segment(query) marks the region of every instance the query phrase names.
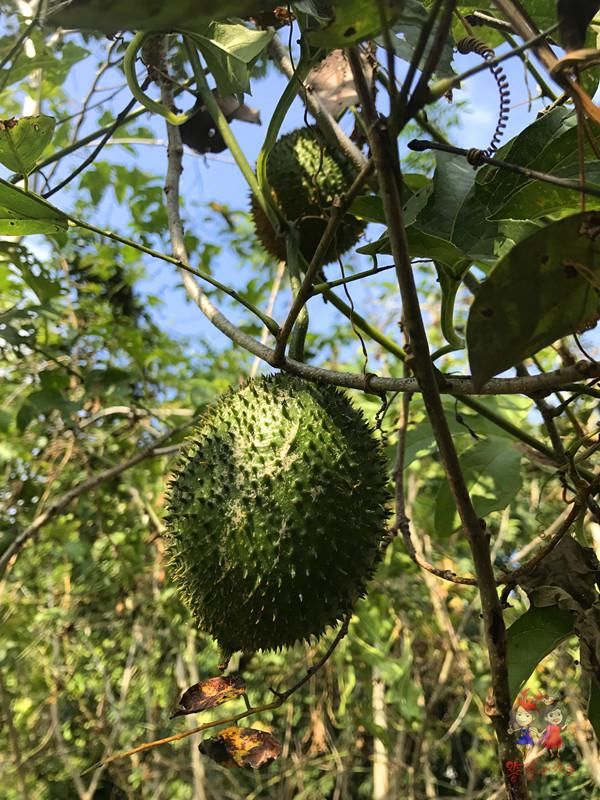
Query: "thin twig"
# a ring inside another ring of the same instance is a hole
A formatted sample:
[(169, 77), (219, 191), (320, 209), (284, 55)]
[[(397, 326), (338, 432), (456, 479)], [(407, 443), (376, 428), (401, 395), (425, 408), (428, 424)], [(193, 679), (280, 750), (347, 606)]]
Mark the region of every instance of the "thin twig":
[[(480, 155), (477, 163), (486, 164), (518, 174), (522, 175), (533, 180), (537, 180), (554, 185), (564, 189), (575, 191), (581, 194), (587, 194), (593, 196), (600, 197), (600, 187), (582, 183), (574, 180), (558, 177), (551, 174), (542, 172), (496, 158)], [(421, 140), (413, 140), (407, 145), (412, 151), (422, 152), (428, 150), (437, 150), (465, 157), (469, 156), (470, 150), (438, 142)]]
[(429, 100), (429, 82), (437, 67), (444, 48), (447, 44), (449, 31), (451, 26), (456, 0), (446, 0), (444, 6), (436, 20), (437, 24), (434, 31), (433, 40), (430, 46), (417, 84), (404, 110), (402, 123), (404, 124), (426, 105)]
[(329, 659), (341, 641), (347, 635), (352, 613), (346, 615), (338, 632), (325, 653), (316, 663), (307, 669), (306, 674), (288, 689), (284, 692), (280, 692), (272, 688), (270, 690), (283, 704), (289, 697), (304, 685)]
[(188, 427), (190, 423), (171, 429), (156, 439), (153, 443), (125, 461), (93, 475), (81, 482), (50, 504), (44, 512), (38, 515), (30, 525), (13, 539), (0, 557), (0, 577), (4, 575), (10, 562), (33, 537), (51, 520), (66, 509), (72, 502), (82, 495), (92, 490), (102, 483), (107, 481), (128, 470), (142, 461), (155, 455), (156, 449), (174, 435)]
[(308, 267), (302, 282), (278, 336), (274, 356), (274, 362), (277, 366), (282, 362), (287, 342), (296, 321), (302, 309), (312, 294), (313, 283), (322, 264), (323, 258), (334, 239), (344, 215), (349, 208), (373, 170), (373, 162), (369, 161), (361, 170), (353, 182), (347, 193), (342, 197), (334, 199), (333, 206), (327, 224)]
[[(525, 800), (529, 797), (525, 776), (517, 776), (518, 780), (513, 784), (506, 764), (519, 758), (515, 737), (509, 733), (512, 699), (509, 692), (506, 653), (506, 631), (500, 601), (496, 590), (488, 536), (484, 524), (473, 507), (441, 400), (438, 382), (432, 363), (410, 256), (403, 216), (402, 195), (402, 178), (398, 164), (397, 140), (391, 138), (385, 124), (380, 118), (365, 81), (360, 60), (355, 50), (350, 50), (350, 61), (362, 108), (372, 154), (375, 163), (403, 307), (403, 316), (411, 353), (411, 365), (420, 386), (428, 416), (431, 423), (450, 490), (470, 544), (480, 595), (485, 641), (489, 655), (493, 700), (487, 709), (498, 740), (500, 762), (506, 790), (512, 800)], [(451, 0), (446, 5), (422, 76), (408, 105), (418, 104), (437, 63), (431, 57), (434, 52), (438, 60), (449, 27), (454, 4)]]
[[(46, 199), (52, 196), (70, 183), (89, 166), (94, 162), (102, 150), (108, 142), (117, 128), (123, 125), (126, 119), (137, 103), (134, 97), (120, 112), (103, 135), (100, 141), (89, 155), (65, 178), (55, 186), (43, 193), (42, 196)], [(144, 85), (149, 84), (148, 78)]]
[(215, 720), (164, 738), (143, 743), (126, 751), (117, 753), (89, 767), (82, 775), (101, 766), (105, 767), (111, 763), (160, 746), (187, 738), (193, 735), (215, 727), (238, 722), (248, 717), (280, 708), (286, 702), (288, 698), (300, 688), (326, 663), (348, 631), (351, 615), (350, 613), (344, 620), (337, 634), (325, 653), (315, 664), (308, 668), (306, 674), (286, 691), (281, 693), (271, 689), (278, 699), (259, 706), (250, 706), (244, 711), (226, 718)]
[(520, 579), (534, 569), (556, 546), (566, 534), (582, 511), (584, 507), (582, 502), (575, 502), (572, 506), (568, 513), (560, 523), (549, 542), (543, 547), (528, 561), (520, 567), (497, 580), (497, 585), (515, 584), (519, 583)]

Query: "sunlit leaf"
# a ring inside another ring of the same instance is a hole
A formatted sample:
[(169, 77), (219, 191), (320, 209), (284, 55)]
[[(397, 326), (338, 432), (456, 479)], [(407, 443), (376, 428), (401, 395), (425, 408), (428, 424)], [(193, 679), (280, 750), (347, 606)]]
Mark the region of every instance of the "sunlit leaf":
[(182, 29), (189, 31), (201, 30), (208, 21), (233, 17), (244, 17), (263, 11), (271, 10), (281, 3), (274, 0), (202, 0), (201, 7), (196, 0), (181, 0), (176, 3), (164, 0), (73, 0), (67, 5), (61, 2), (54, 2), (55, 12), (50, 14), (48, 21), (54, 25), (69, 28), (95, 30), (111, 33), (122, 30), (136, 30), (159, 31)]
[(13, 118), (6, 120), (0, 120), (0, 163), (12, 171), (25, 175), (30, 173), (42, 152), (51, 141), (55, 125), (54, 118), (44, 115), (37, 115), (32, 117)]
[(492, 376), (509, 368), (560, 338), (573, 333), (595, 322), (599, 308), (600, 264), (600, 213), (587, 211), (550, 224), (518, 243), (500, 261), (480, 288), (470, 310), (467, 327), (467, 343), (472, 374), (476, 385), (480, 386)]
[[(309, 41), (315, 46), (330, 48), (345, 47), (376, 36), (381, 28), (381, 19), (376, 7), (371, 0), (339, 0), (335, 4), (332, 20), (320, 30), (309, 32)], [(393, 21), (401, 11), (404, 4), (403, 0), (385, 0), (385, 4), (388, 21)]]
[(17, 236), (38, 233), (55, 233), (66, 229), (68, 224), (67, 217), (59, 210), (36, 195), (24, 191), (0, 178), (0, 235)]
[(244, 680), (238, 675), (223, 677), (219, 676), (207, 679), (188, 688), (180, 698), (179, 707), (171, 714), (171, 718), (203, 711), (222, 704), (239, 697), (245, 693), (246, 687)]
[[(581, 208), (581, 193), (572, 189), (567, 189), (533, 180), (526, 183), (513, 193), (505, 204), (491, 215), (491, 219), (531, 220), (552, 214), (564, 214), (573, 213)], [(586, 163), (585, 169), (585, 182), (589, 185), (593, 185), (600, 191), (600, 161)], [(558, 169), (552, 172), (556, 177), (579, 180), (580, 176), (579, 165), (573, 164)], [(586, 195), (586, 207), (587, 211), (600, 209), (600, 196)]]

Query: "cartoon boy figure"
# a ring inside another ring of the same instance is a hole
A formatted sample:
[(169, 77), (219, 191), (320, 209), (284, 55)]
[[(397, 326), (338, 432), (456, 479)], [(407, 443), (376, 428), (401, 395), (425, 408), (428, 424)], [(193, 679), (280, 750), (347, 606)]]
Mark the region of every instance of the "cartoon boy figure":
[(547, 723), (539, 742), (547, 750), (550, 757), (554, 758), (559, 757), (559, 751), (563, 745), (561, 733), (567, 726), (563, 721), (563, 713), (557, 702), (552, 702), (545, 711), (544, 715), (544, 719)]
[(538, 737), (538, 731), (531, 727), (534, 720), (534, 715), (537, 710), (537, 706), (536, 702), (521, 694), (513, 711), (512, 720), (512, 724), (509, 732), (519, 734), (516, 743), (524, 755), (534, 747), (534, 736)]

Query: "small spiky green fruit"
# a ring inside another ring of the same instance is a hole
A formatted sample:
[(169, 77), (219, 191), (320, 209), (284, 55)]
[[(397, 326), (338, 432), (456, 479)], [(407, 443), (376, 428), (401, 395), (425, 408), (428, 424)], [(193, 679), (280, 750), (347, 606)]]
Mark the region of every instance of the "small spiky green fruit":
[[(327, 225), (334, 199), (346, 193), (357, 175), (357, 167), (342, 153), (329, 146), (314, 128), (306, 127), (287, 134), (278, 139), (268, 156), (266, 174), (273, 200), (286, 220), (297, 225), (301, 252), (309, 263)], [(346, 213), (337, 229), (336, 237), (321, 260), (320, 267), (335, 260), (357, 243), (365, 228), (365, 223)], [(286, 260), (286, 245), (284, 237), (278, 236), (253, 195), (251, 206), (257, 236), (267, 251), (281, 260)]]
[(280, 375), (251, 381), (238, 391), (230, 391), (208, 410), (187, 442), (170, 486), (168, 501), (168, 544), (172, 574), (182, 596), (202, 628), (217, 639), (225, 655), (241, 650), (275, 649), (322, 634), (325, 628), (338, 622), (365, 592), (365, 586), (377, 563), (386, 526), (388, 494), (385, 457), (366, 419), (338, 389)]

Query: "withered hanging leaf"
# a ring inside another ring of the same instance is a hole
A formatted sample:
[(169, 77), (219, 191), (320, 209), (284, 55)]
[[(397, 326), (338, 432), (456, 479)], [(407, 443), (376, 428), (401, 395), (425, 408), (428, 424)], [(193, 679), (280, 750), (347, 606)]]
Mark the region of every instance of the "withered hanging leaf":
[[(334, 49), (326, 57), (309, 72), (305, 84), (308, 91), (315, 94), (329, 113), (335, 117), (339, 116), (345, 109), (359, 102), (350, 65), (344, 49)], [(366, 80), (371, 83), (373, 71), (371, 61), (366, 55), (360, 55)]]
[(576, 50), (585, 47), (587, 26), (600, 8), (600, 0), (557, 0), (557, 12), (561, 42), (566, 51)]
[(600, 577), (599, 564), (593, 549), (581, 546), (575, 539), (567, 535), (543, 559), (533, 570), (519, 581), (529, 598), (532, 606), (541, 607), (557, 605), (565, 610), (573, 611), (577, 613), (592, 606), (598, 598), (597, 584)]
[(226, 677), (213, 677), (200, 682), (187, 689), (181, 697), (178, 708), (171, 715), (171, 719), (178, 716), (201, 712), (222, 704), (243, 695), (246, 690), (246, 684), (239, 674)]
[(575, 630), (580, 640), (580, 657), (582, 669), (587, 673), (595, 678), (600, 685), (600, 602), (580, 614), (575, 626)]
[(283, 747), (270, 733), (256, 729), (233, 726), (224, 729), (216, 736), (201, 742), (199, 746), (200, 752), (226, 768), (247, 767), (255, 769), (266, 766), (279, 757)]

